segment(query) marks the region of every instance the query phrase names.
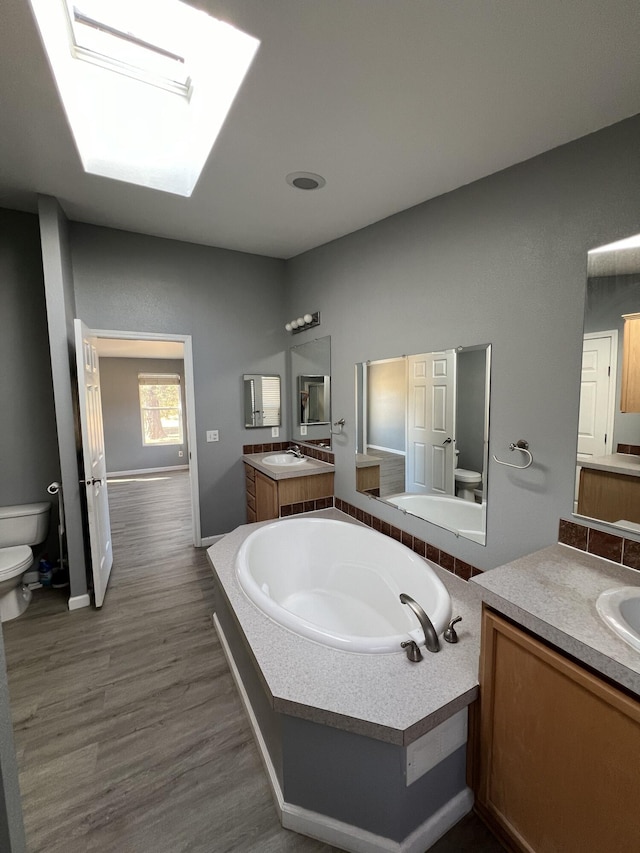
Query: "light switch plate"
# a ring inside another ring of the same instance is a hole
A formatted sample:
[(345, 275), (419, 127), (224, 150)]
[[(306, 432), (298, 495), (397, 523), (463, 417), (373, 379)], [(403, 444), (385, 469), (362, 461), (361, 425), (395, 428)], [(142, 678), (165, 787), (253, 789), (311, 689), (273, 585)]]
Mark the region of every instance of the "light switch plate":
[(273, 426), (271, 431), (271, 435), (274, 439), (275, 438), (279, 437), (279, 427), (275, 426)]
[(304, 424), (300, 426), (300, 433), (302, 436), (306, 436), (307, 434), (307, 425), (304, 425)]

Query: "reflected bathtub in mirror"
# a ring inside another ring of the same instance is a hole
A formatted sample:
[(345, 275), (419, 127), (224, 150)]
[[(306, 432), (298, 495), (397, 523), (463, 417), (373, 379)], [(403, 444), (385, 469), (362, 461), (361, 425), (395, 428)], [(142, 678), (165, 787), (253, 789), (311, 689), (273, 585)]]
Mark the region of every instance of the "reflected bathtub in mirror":
[(490, 367), (491, 345), (479, 345), (356, 364), (357, 426), (356, 485), (357, 490), (477, 543), (486, 545), (486, 526)]

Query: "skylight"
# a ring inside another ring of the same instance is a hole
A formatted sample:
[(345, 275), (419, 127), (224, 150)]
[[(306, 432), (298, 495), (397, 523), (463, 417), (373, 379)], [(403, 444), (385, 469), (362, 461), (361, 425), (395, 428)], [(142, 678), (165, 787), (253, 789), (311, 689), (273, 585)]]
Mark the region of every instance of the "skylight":
[(190, 196), (258, 47), (258, 40), (177, 0), (30, 0), (57, 86), (84, 169), (88, 173), (184, 196)]

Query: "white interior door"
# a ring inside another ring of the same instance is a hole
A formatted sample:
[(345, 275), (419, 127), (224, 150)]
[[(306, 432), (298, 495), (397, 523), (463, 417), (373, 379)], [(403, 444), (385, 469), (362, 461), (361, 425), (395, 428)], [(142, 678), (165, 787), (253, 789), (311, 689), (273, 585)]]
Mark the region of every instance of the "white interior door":
[(406, 477), (406, 491), (414, 493), (433, 493), (453, 495), (455, 490), (454, 474), (455, 458), (455, 351), (418, 354), (408, 358), (407, 464)]
[(576, 502), (578, 496), (580, 461), (612, 452), (616, 378), (617, 346), (617, 330), (604, 332), (585, 334), (583, 344), (580, 403), (578, 430), (576, 485), (575, 498)]
[(102, 607), (113, 562), (110, 521), (109, 512), (99, 370), (99, 359), (96, 346), (97, 337), (77, 318), (74, 322), (82, 439), (82, 446), (88, 515), (90, 544), (95, 601), (96, 607)]

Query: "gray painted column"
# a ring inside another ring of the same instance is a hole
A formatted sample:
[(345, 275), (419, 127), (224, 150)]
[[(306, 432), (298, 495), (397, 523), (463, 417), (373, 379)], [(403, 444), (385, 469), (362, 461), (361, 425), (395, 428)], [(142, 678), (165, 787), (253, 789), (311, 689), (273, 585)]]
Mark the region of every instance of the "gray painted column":
[(75, 349), (73, 329), (73, 320), (75, 316), (75, 300), (68, 234), (68, 221), (55, 198), (40, 196), (38, 200), (46, 303), (54, 397), (64, 503), (70, 579), (70, 596), (76, 599), (87, 594), (86, 564), (80, 489), (80, 472), (78, 460), (79, 439), (78, 434), (75, 369)]

